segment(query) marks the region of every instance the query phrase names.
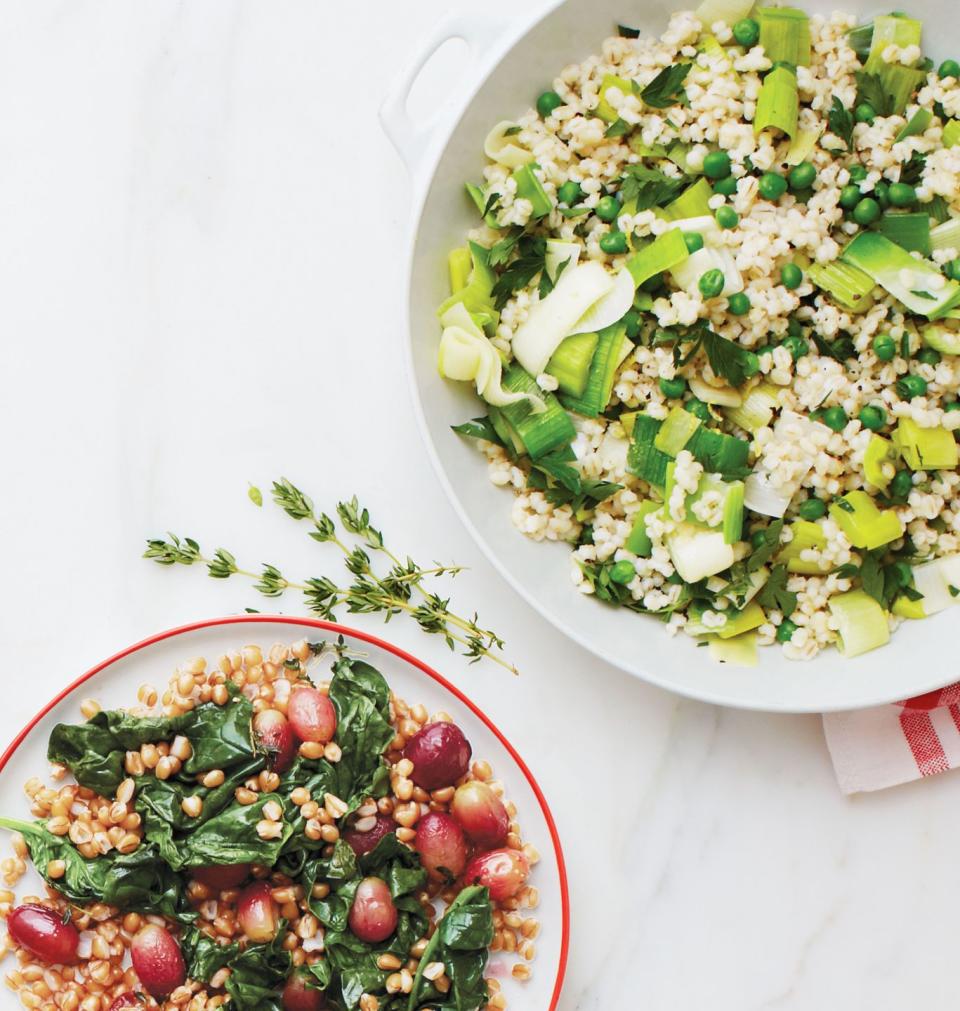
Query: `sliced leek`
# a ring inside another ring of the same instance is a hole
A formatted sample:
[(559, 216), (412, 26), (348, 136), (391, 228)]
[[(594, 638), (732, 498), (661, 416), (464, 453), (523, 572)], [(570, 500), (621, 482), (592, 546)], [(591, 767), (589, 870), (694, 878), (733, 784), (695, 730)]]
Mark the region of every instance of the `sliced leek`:
[(730, 639), (711, 638), (708, 643), (708, 652), (714, 661), (735, 667), (750, 668), (758, 665), (758, 637), (756, 632), (747, 632)]
[(873, 499), (865, 491), (853, 490), (838, 499), (828, 507), (830, 515), (847, 537), (853, 547), (860, 549), (872, 550), (899, 539), (904, 533), (903, 523), (894, 509), (879, 509)]
[(627, 260), (626, 267), (633, 279), (635, 286), (639, 286), (655, 275), (664, 271), (673, 269), (686, 260), (690, 255), (682, 232), (677, 229), (671, 229), (657, 237), (653, 242), (636, 252)]
[(790, 525), (791, 539), (781, 550), (776, 558), (778, 562), (785, 563), (789, 572), (807, 575), (820, 575), (822, 571), (818, 558), (804, 558), (803, 554), (809, 550), (819, 554), (826, 547), (827, 541), (821, 526), (815, 522), (797, 519)]
[(494, 126), (487, 136), (484, 145), (484, 151), (490, 160), (509, 168), (516, 168), (534, 161), (534, 155), (516, 142), (514, 138), (519, 129), (518, 124), (508, 121), (501, 121)]
[(899, 420), (893, 442), (908, 467), (912, 470), (929, 470), (955, 469), (960, 461), (958, 457), (958, 447), (951, 431), (941, 427), (931, 428), (922, 428), (911, 418), (904, 417)]
[(873, 306), (874, 300), (872, 293), (876, 287), (874, 279), (867, 273), (851, 265), (838, 260), (827, 264), (811, 263), (807, 270), (807, 275), (814, 284), (829, 294), (835, 303), (853, 313), (863, 313)]
[(799, 9), (786, 7), (766, 7), (756, 11), (760, 27), (760, 44), (764, 49), (766, 56), (775, 64), (783, 62), (795, 66), (809, 66), (811, 53), (811, 39), (808, 15)]
[(732, 423), (749, 432), (754, 433), (758, 430), (770, 424), (773, 418), (774, 410), (778, 402), (778, 396), (776, 388), (767, 384), (760, 384), (748, 392), (744, 398), (741, 405), (732, 407), (725, 412), (726, 416)]
[(845, 657), (853, 657), (883, 645), (889, 641), (889, 626), (886, 615), (877, 601), (860, 589), (830, 597), (828, 607), (836, 622), (839, 640), (838, 648)]
[(796, 71), (790, 66), (781, 64), (776, 66), (765, 76), (758, 98), (753, 130), (757, 135), (766, 129), (776, 129), (792, 139), (798, 132), (799, 97)]
[(636, 284), (630, 269), (622, 268), (615, 277), (611, 290), (590, 307), (571, 329), (571, 335), (587, 332), (598, 332), (620, 321), (632, 307), (636, 290)]

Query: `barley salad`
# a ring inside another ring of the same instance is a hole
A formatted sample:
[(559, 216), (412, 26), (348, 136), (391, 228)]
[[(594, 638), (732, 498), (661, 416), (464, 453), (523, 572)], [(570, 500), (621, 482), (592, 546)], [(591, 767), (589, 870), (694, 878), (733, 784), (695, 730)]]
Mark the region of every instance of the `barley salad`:
[[(165, 691), (144, 683), (132, 708), (104, 711), (90, 698), (79, 707), (86, 722), (56, 725), (49, 738), (50, 781), (32, 777), (24, 786), (34, 821), (0, 817), (0, 827), (11, 830), (14, 854), (0, 863), (4, 886), (0, 906), (8, 931), (1, 954), (16, 956), (4, 977), (24, 1006), (42, 1011), (204, 1011), (210, 1009), (309, 1011), (501, 1010), (507, 1003), (497, 975), (530, 980), (539, 923), (530, 913), (540, 898), (528, 879), (538, 851), (522, 840), (515, 807), (450, 716), (397, 698), (377, 670), (338, 644), (301, 642), (264, 649), (253, 644), (221, 657), (211, 668), (199, 657), (176, 669)], [(47, 885), (44, 895), (13, 896), (29, 860)], [(501, 964), (487, 971), (489, 951), (498, 951)]]
[(701, 640), (719, 661), (755, 664), (758, 645), (780, 644), (788, 658), (808, 659), (832, 644), (849, 657), (883, 645), (900, 621), (925, 617), (954, 604), (960, 585), (960, 479), (955, 436), (960, 420), (960, 67), (953, 59), (936, 66), (921, 53), (922, 24), (904, 13), (858, 25), (852, 15), (811, 16), (788, 6), (755, 8), (748, 0), (707, 0), (698, 10), (676, 13), (659, 40), (622, 25), (597, 54), (564, 69), (525, 114), (490, 129), (482, 182), (466, 184), (479, 217), (464, 246), (450, 253), (451, 296), (440, 306), (439, 370), (447, 379), (474, 383), (488, 413), (453, 428), (485, 453), (493, 483), (511, 489), (513, 524), (531, 539), (569, 542), (573, 583), (584, 596), (660, 617), (672, 635), (681, 630)]

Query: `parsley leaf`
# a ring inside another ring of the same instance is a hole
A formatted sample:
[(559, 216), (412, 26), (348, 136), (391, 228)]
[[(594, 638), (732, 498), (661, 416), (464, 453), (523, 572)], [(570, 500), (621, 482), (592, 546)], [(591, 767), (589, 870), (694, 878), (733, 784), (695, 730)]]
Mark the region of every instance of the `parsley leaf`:
[(848, 151), (853, 149), (853, 136), (855, 121), (853, 114), (847, 110), (838, 97), (834, 95), (831, 108), (828, 114), (828, 124), (831, 131), (843, 140)]
[(682, 86), (693, 65), (688, 63), (679, 63), (666, 68), (656, 75), (650, 83), (638, 91), (639, 95), (645, 104), (654, 108), (664, 109), (676, 104), (686, 103), (687, 98)]
[(451, 427), (455, 433), (471, 438), (482, 439), (500, 445), (504, 444), (494, 429), (489, 417), (483, 417), (475, 418), (470, 421)]
[(871, 554), (865, 554), (860, 566), (859, 575), (862, 589), (881, 604), (885, 604), (885, 596), (884, 589), (885, 585), (884, 570), (878, 558)]
[(893, 96), (888, 93), (878, 75), (865, 72), (857, 72), (855, 76), (858, 88), (857, 97), (857, 104), (865, 103), (870, 105), (876, 114), (884, 117), (893, 114)]
[(851, 337), (844, 332), (830, 343), (814, 331), (811, 335), (820, 354), (833, 359), (843, 364), (848, 360), (857, 358), (857, 350)]
[(641, 164), (635, 164), (627, 167), (621, 181), (620, 192), (621, 201), (625, 204), (636, 201), (637, 212), (666, 205), (676, 198), (688, 186), (689, 180), (686, 176), (671, 177), (660, 171)]
[(503, 238), (497, 241), (489, 250), (489, 264), (492, 266), (500, 266), (505, 264), (509, 259), (523, 233), (522, 228), (514, 228)]
[(509, 264), (495, 283), (492, 289), (496, 309), (501, 309), (515, 292), (526, 287), (542, 270), (545, 276), (546, 239), (542, 237), (533, 237), (523, 235), (516, 243), (517, 256)]
[(754, 572), (758, 570), (769, 560), (779, 547), (781, 535), (785, 520), (780, 519), (775, 521), (762, 531), (763, 541), (759, 546), (755, 547), (746, 560), (746, 568), (748, 572)]
[(527, 483), (528, 487), (543, 491), (548, 501), (554, 505), (571, 505), (575, 514), (585, 506), (593, 506), (611, 496), (623, 487), (615, 483), (582, 478), (579, 472), (568, 458), (564, 450), (559, 450), (539, 458), (534, 462)]
[(772, 570), (769, 578), (757, 595), (756, 600), (763, 607), (767, 609), (778, 609), (786, 618), (796, 610), (797, 602), (797, 594), (787, 589), (787, 570), (785, 565), (776, 565)]
[(622, 137), (628, 134), (632, 131), (633, 127), (622, 119), (618, 118), (615, 122), (610, 125), (605, 132), (604, 136), (610, 138)]
[(716, 375), (723, 378), (733, 387), (739, 387), (755, 372), (755, 368), (751, 370), (752, 353), (747, 349), (713, 332), (706, 323), (701, 323), (690, 328), (684, 340), (693, 340), (694, 344), (691, 350), (677, 362), (681, 366), (689, 363), (702, 348), (705, 352), (711, 367)]
[(918, 152), (914, 151), (908, 161), (901, 166), (900, 178), (900, 182), (915, 186), (921, 182), (923, 173), (926, 163), (926, 156)]

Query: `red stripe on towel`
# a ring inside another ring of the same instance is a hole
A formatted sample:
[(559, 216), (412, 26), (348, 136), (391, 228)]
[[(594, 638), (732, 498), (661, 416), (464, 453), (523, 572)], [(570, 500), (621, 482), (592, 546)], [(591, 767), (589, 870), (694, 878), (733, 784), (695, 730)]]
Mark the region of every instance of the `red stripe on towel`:
[(930, 717), (927, 713), (914, 710), (904, 710), (900, 715), (900, 724), (906, 740), (922, 776), (930, 776), (948, 770), (950, 766)]

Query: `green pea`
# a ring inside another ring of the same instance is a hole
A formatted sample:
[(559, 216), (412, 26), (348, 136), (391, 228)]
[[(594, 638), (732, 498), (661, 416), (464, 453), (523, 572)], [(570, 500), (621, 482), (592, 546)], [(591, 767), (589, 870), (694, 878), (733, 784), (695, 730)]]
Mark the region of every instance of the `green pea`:
[(845, 209), (852, 210), (860, 200), (862, 195), (858, 185), (851, 183), (842, 188), (839, 200), (840, 206)]
[(890, 206), (889, 195), (889, 184), (884, 181), (879, 181), (874, 188), (874, 195), (881, 208), (885, 209)]
[(780, 643), (786, 643), (790, 641), (799, 627), (789, 619), (784, 619), (778, 627), (776, 633), (776, 640)]
[(620, 202), (615, 196), (608, 195), (601, 198), (596, 206), (595, 213), (602, 221), (611, 222), (615, 220), (619, 217), (622, 206)]
[(766, 533), (764, 529), (754, 531), (751, 535), (751, 544), (756, 550), (766, 544)]
[(929, 347), (924, 347), (916, 354), (915, 358), (919, 363), (932, 366), (935, 366), (941, 362), (942, 358), (941, 354), (933, 348)]
[(942, 62), (938, 69), (938, 75), (942, 78), (951, 77), (955, 79), (960, 78), (960, 63), (953, 59), (949, 59)]
[(536, 103), (536, 107), (539, 114), (544, 119), (551, 115), (555, 110), (564, 104), (563, 99), (555, 91), (549, 90), (541, 94), (538, 98)]
[(628, 249), (627, 238), (626, 234), (620, 231), (612, 231), (600, 237), (599, 243), (600, 249), (605, 253), (612, 255), (626, 253)]
[(750, 298), (746, 293), (738, 292), (729, 296), (728, 303), (728, 309), (731, 314), (737, 316), (745, 315), (750, 311), (751, 305)]
[(580, 201), (583, 195), (582, 189), (579, 183), (573, 180), (567, 180), (558, 188), (557, 195), (560, 202), (567, 205), (568, 207), (572, 207)]
[(736, 210), (732, 206), (724, 205), (717, 209), (715, 213), (715, 218), (719, 226), (724, 229), (730, 229), (734, 228), (738, 225), (740, 218)]
[(754, 351), (746, 351), (742, 357), (741, 364), (744, 375), (747, 379), (751, 378), (757, 374), (760, 368), (759, 357)]
[(737, 179), (731, 175), (717, 181), (713, 184), (713, 192), (718, 195), (731, 196), (737, 192)]
[(684, 410), (698, 418), (703, 422), (708, 422), (712, 420), (711, 412), (707, 404), (696, 398), (692, 398), (684, 404)]
[(899, 470), (895, 474), (891, 481), (889, 488), (891, 496), (896, 499), (905, 500), (908, 496), (913, 487), (912, 473), (908, 470)]
[(786, 192), (788, 187), (787, 180), (782, 176), (773, 172), (765, 172), (760, 178), (758, 182), (758, 190), (761, 196), (768, 201), (775, 202), (779, 200)]
[(865, 226), (874, 222), (880, 217), (881, 211), (881, 207), (877, 201), (869, 197), (865, 197), (856, 204), (853, 210), (853, 218), (860, 225)]
[(944, 268), (945, 272), (950, 279), (960, 281), (960, 258), (955, 258), (947, 263)]
[(872, 348), (878, 359), (882, 361), (890, 361), (896, 356), (897, 348), (895, 339), (891, 336), (887, 334), (879, 334), (872, 340)]
[(662, 272), (653, 275), (639, 286), (639, 290), (648, 293), (654, 293), (660, 290), (664, 285), (664, 276)]
[(927, 382), (921, 376), (914, 374), (909, 374), (903, 376), (897, 380), (895, 387), (897, 394), (904, 400), (910, 400), (915, 397), (924, 396), (927, 391)]
[(812, 186), (816, 178), (816, 169), (810, 162), (802, 162), (791, 169), (788, 178), (790, 189), (794, 191), (805, 190)]
[(725, 278), (722, 270), (718, 268), (712, 268), (700, 276), (698, 283), (698, 287), (702, 295), (706, 298), (713, 298), (717, 296), (721, 293), (725, 283)]
[(875, 405), (865, 405), (859, 413), (858, 417), (863, 427), (872, 431), (879, 431), (885, 425), (887, 416), (885, 411), (882, 407)]
[(825, 409), (822, 418), (823, 424), (835, 432), (841, 432), (845, 427), (848, 420), (847, 415), (843, 408), (835, 405)]
[(685, 232), (683, 236), (688, 252), (692, 254), (703, 248), (704, 244), (703, 234), (696, 232)]
[(791, 335), (784, 339), (782, 346), (788, 349), (793, 360), (796, 361), (805, 356), (809, 353), (809, 344), (803, 337)]
[(893, 207), (902, 208), (906, 208), (911, 206), (916, 203), (917, 197), (916, 190), (910, 185), (898, 182), (890, 184), (888, 192), (889, 201)]
[(749, 18), (745, 18), (735, 23), (733, 30), (733, 36), (738, 45), (750, 48), (756, 45), (759, 40), (760, 32), (759, 24), (755, 19)]
[(731, 173), (731, 161), (729, 155), (724, 151), (710, 151), (705, 157), (703, 161), (703, 171), (707, 178), (714, 180), (719, 180), (728, 177)]
[(626, 335), (629, 339), (634, 340), (639, 336), (641, 325), (641, 314), (635, 309), (631, 308), (622, 319), (626, 329)]
[(875, 109), (868, 103), (864, 102), (857, 105), (855, 109), (855, 118), (857, 122), (871, 124), (874, 122), (876, 115)]
[(827, 509), (826, 503), (821, 499), (817, 497), (812, 497), (802, 501), (798, 507), (798, 513), (801, 518), (808, 521), (814, 521), (826, 515)]
[(960, 400), (955, 400), (943, 405), (943, 410), (948, 413), (960, 410)]
[(800, 286), (803, 280), (803, 273), (799, 266), (793, 263), (786, 263), (781, 268), (781, 282), (786, 289), (793, 290)]
[(632, 561), (624, 559), (615, 563), (611, 568), (609, 572), (609, 577), (611, 581), (620, 585), (625, 585), (630, 583), (636, 576), (636, 569)]
[(676, 377), (672, 379), (660, 378), (658, 382), (659, 387), (664, 396), (670, 399), (678, 399), (682, 397), (686, 390), (686, 381), (680, 377)]
[(858, 183), (864, 181), (867, 177), (868, 173), (865, 167), (859, 164), (855, 164), (848, 169), (851, 182)]

